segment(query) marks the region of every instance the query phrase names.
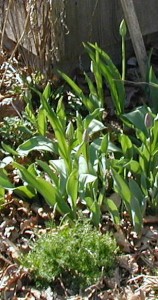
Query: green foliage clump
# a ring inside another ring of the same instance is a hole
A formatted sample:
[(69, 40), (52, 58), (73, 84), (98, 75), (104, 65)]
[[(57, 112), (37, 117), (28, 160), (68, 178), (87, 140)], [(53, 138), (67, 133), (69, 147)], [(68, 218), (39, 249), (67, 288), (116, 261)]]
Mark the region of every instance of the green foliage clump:
[(6, 143), (12, 146), (12, 147), (16, 147), (25, 140), (31, 137), (32, 135), (32, 127), (30, 123), (26, 119), (17, 117), (6, 117), (0, 124), (0, 142)]
[(67, 225), (54, 229), (50, 232), (41, 236), (35, 243), (32, 250), (22, 260), (24, 265), (32, 270), (36, 282), (43, 284), (49, 284), (59, 278), (63, 281), (65, 285), (70, 287), (78, 290), (87, 286), (95, 283), (102, 278), (105, 274), (110, 273), (110, 271), (114, 266), (116, 253), (118, 249), (114, 240), (109, 233), (102, 234), (95, 228), (87, 222), (83, 222), (77, 221), (74, 226), (70, 227)]

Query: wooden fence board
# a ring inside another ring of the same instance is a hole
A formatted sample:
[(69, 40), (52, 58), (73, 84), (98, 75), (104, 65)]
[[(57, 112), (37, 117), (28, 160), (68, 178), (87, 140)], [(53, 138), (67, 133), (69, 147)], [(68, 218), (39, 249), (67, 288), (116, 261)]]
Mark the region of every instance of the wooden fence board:
[[(79, 58), (83, 53), (82, 43), (87, 41), (96, 42), (111, 55), (117, 62), (121, 51), (120, 46), (119, 25), (123, 17), (123, 13), (121, 7), (120, 0), (52, 0), (54, 7), (58, 6), (59, 10), (54, 11), (58, 22), (60, 22), (60, 4), (65, 6), (65, 19), (66, 27), (59, 23), (59, 29), (56, 35), (56, 39), (60, 38), (60, 33), (63, 40), (60, 46), (59, 52), (61, 53), (59, 66), (64, 66), (65, 65), (71, 69), (75, 65)], [(158, 31), (158, 0), (133, 0), (138, 18), (141, 30), (144, 36)], [(13, 0), (17, 4), (17, 8), (20, 13), (20, 4), (24, 0)], [(12, 39), (12, 35), (8, 32), (9, 37)], [(1, 3), (8, 0), (0, 0)], [(83, 60), (84, 62), (84, 55)]]
[[(65, 38), (65, 59), (72, 62), (72, 58), (76, 59), (83, 52), (82, 43), (84, 41), (98, 42), (98, 44), (115, 57), (120, 54), (119, 43), (120, 39), (119, 32), (119, 25), (123, 17), (122, 9), (120, 4), (120, 0), (68, 0), (66, 3), (66, 19), (67, 25), (69, 29), (69, 34)], [(134, 0), (134, 4), (140, 25), (141, 30), (143, 35), (145, 35), (156, 32), (158, 31), (158, 0)]]

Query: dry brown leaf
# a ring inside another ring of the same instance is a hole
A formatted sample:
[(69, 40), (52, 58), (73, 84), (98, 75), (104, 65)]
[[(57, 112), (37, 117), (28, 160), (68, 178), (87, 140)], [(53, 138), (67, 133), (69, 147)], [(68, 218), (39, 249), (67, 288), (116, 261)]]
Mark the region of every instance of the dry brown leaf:
[(20, 225), (20, 227), (21, 233), (25, 233), (23, 232), (28, 229), (29, 230), (33, 228), (34, 228), (35, 224), (39, 223), (38, 222), (38, 216), (33, 217), (33, 215), (31, 218), (23, 221)]
[(125, 269), (131, 274), (135, 274), (137, 273), (139, 268), (138, 269), (138, 264), (137, 264), (133, 255), (129, 255), (130, 254), (126, 255), (122, 255), (117, 258), (117, 260), (119, 264), (119, 266)]
[(118, 245), (121, 249), (122, 251), (126, 253), (130, 253), (131, 251), (131, 246), (127, 239), (126, 239), (124, 234), (122, 230), (120, 230), (122, 229), (118, 227), (117, 230), (116, 234), (115, 232), (114, 235), (115, 237)]
[(115, 300), (114, 296), (108, 294), (110, 293), (106, 291), (103, 292), (99, 294), (99, 299), (102, 300)]
[(129, 287), (125, 288), (125, 290), (126, 300), (143, 300), (147, 299), (144, 297), (146, 296), (143, 290), (141, 289), (138, 290), (140, 291), (133, 292), (131, 287), (127, 286)]

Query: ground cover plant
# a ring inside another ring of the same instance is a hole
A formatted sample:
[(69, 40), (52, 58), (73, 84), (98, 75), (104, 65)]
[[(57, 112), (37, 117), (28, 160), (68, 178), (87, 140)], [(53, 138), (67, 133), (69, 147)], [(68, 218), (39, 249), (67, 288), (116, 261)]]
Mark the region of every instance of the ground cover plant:
[(52, 280), (55, 282), (60, 279), (63, 283), (65, 287), (77, 293), (82, 290), (83, 291), (88, 287), (100, 281), (106, 274), (107, 277), (110, 272), (112, 277), (117, 251), (116, 241), (111, 237), (109, 233), (104, 234), (98, 233), (97, 229), (92, 227), (87, 220), (82, 219), (71, 226), (68, 223), (56, 228), (55, 227), (47, 234), (42, 235), (34, 245), (30, 253), (26, 256), (22, 257), (22, 264), (30, 268), (34, 274), (37, 282), (41, 286), (50, 284)]
[[(157, 124), (157, 81), (154, 72), (150, 67), (149, 76), (149, 88), (148, 93), (153, 101), (131, 109), (126, 106), (126, 86), (123, 80), (125, 75), (124, 62), (122, 76), (108, 55), (95, 44), (85, 43), (84, 47), (91, 60), (91, 76), (88, 72), (83, 74), (86, 84), (86, 90), (82, 89), (76, 82), (67, 75), (60, 71), (60, 75), (69, 86), (69, 91), (64, 91), (64, 86), (56, 91), (50, 82), (39, 88), (34, 79), (21, 77), (23, 82), (17, 90), (24, 99), (26, 104), (24, 112), (12, 124), (12, 119), (3, 120), (0, 129), (2, 139), (1, 144), (0, 187), (1, 221), (0, 232), (2, 237), (1, 244), (2, 251), (0, 259), (4, 271), (0, 272), (1, 278), (0, 291), (4, 299), (11, 299), (19, 294), (25, 297), (43, 298), (56, 297), (54, 287), (58, 281), (61, 296), (68, 298), (82, 289), (83, 295), (87, 287), (88, 297), (95, 299), (96, 293), (99, 299), (121, 299), (123, 292), (126, 298), (136, 290), (136, 296), (152, 298), (152, 289), (156, 291), (157, 281), (156, 270), (158, 265), (157, 260), (157, 228), (146, 225), (157, 223), (157, 164), (158, 160), (157, 147), (158, 143)], [(114, 126), (109, 122), (105, 90), (110, 94), (113, 110)], [(20, 287), (27, 284), (34, 287), (40, 284), (40, 290), (34, 290)], [(46, 223), (53, 220), (58, 225), (53, 228)], [(81, 211), (86, 222), (78, 222)], [(73, 107), (71, 114), (67, 113), (66, 106)], [(117, 266), (109, 276), (109, 269), (114, 267), (114, 260)], [(115, 239), (120, 248), (119, 255), (115, 255), (117, 249)], [(38, 105), (34, 106), (34, 96), (38, 101)], [(77, 98), (77, 111), (74, 112), (75, 102)], [(113, 239), (106, 232), (112, 232)], [(110, 276), (113, 277), (114, 285), (112, 285)], [(132, 283), (132, 289), (129, 288), (128, 282)], [(24, 261), (20, 261), (22, 252)], [(124, 48), (124, 39), (121, 46)], [(28, 266), (26, 270), (22, 265)], [(123, 251), (126, 255), (120, 255)], [(127, 283), (128, 289), (124, 289)]]

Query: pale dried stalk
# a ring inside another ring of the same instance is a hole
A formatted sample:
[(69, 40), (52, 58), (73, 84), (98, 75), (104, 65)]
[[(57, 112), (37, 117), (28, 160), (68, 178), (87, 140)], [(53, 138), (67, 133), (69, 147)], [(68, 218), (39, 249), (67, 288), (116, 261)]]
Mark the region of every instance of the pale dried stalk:
[(29, 12), (30, 14), (29, 10), (25, 21), (24, 29), (18, 41), (17, 42), (15, 47), (14, 50), (13, 50), (11, 55), (8, 61), (8, 65), (7, 65), (3, 74), (2, 79), (0, 85), (0, 89), (2, 86), (6, 75), (7, 69), (8, 71), (9, 64), (12, 60), (22, 40), (25, 34), (29, 19)]
[(0, 45), (2, 51), (3, 46), (3, 42), (4, 38), (5, 29), (7, 22), (10, 9), (10, 8), (12, 4), (12, 1), (14, 0), (9, 0), (8, 6), (7, 7), (5, 16), (2, 30), (1, 37), (1, 47)]

